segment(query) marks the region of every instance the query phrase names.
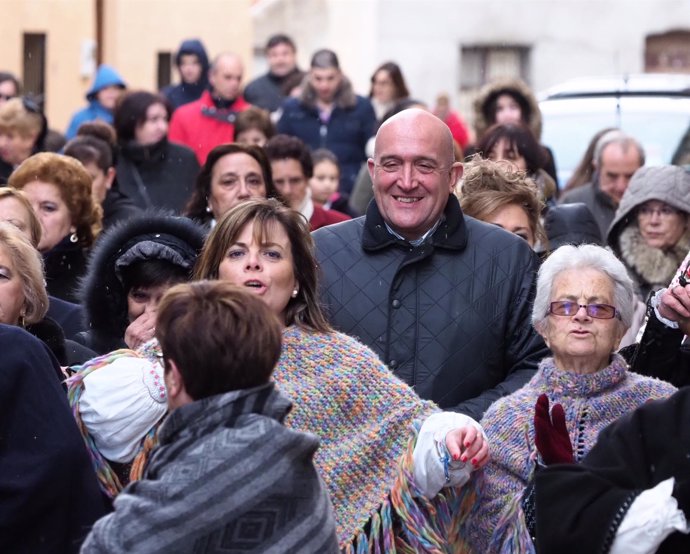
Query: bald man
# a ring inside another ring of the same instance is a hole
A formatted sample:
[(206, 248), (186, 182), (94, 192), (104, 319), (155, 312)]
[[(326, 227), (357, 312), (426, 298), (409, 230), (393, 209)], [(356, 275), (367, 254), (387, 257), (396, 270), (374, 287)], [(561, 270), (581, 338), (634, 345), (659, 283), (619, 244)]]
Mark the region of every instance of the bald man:
[(241, 94), (241, 84), (244, 70), (242, 60), (234, 53), (222, 53), (214, 59), (209, 70), (210, 90), (205, 90), (199, 100), (182, 106), (175, 111), (170, 124), (168, 136), (170, 141), (186, 145), (194, 151), (200, 164), (203, 165), (209, 152), (217, 145), (234, 141), (234, 124), (237, 113), (250, 107)]
[(397, 376), (411, 385), (422, 398), (433, 400), (441, 407), (465, 413), (479, 420), (491, 402), (518, 389), (532, 377), (539, 361), (549, 353), (530, 323), (537, 259), (525, 241), (497, 227), (464, 216), (452, 191), (462, 172), (462, 164), (454, 160), (452, 137), (446, 125), (433, 115), (420, 109), (408, 109), (384, 122), (376, 135), (374, 158), (367, 160), (375, 195), (364, 217), (320, 229), (314, 233), (322, 279), (321, 295), (334, 328), (357, 337), (373, 349)]

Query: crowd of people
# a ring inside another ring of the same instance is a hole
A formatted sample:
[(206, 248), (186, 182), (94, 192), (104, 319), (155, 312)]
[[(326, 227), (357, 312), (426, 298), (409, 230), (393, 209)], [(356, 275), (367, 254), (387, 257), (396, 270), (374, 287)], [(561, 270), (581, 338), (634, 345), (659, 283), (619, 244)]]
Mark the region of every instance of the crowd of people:
[(175, 58), (181, 81), (158, 92), (131, 89), (115, 69), (103, 64), (64, 136), (51, 128), (41, 109), (12, 74), (0, 72), (0, 343), (4, 356), (0, 393), (0, 550), (19, 553), (231, 552), (539, 552), (686, 552), (690, 546), (690, 496), (687, 434), (690, 314), (690, 168), (675, 166), (646, 167), (642, 143), (619, 129), (602, 129), (583, 149), (583, 159), (569, 183), (558, 183), (554, 153), (541, 142), (541, 116), (535, 95), (523, 81), (505, 78), (487, 84), (476, 98), (472, 130), (441, 93), (432, 109), (413, 97), (400, 65), (387, 61), (373, 71), (369, 95), (357, 95), (332, 49), (316, 50), (306, 72), (297, 67), (295, 41), (280, 33), (266, 43), (269, 72), (244, 85), (243, 60), (229, 51), (210, 58), (199, 39), (184, 40)]

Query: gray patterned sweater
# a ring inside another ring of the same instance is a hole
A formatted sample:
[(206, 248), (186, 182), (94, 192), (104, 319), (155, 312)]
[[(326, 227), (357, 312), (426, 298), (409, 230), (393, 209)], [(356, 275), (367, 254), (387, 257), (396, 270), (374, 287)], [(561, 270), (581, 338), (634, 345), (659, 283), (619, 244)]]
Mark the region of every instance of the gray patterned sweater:
[(82, 547), (82, 554), (109, 553), (227, 553), (250, 552), (278, 553), (293, 552), (338, 552), (332, 509), (327, 493), (313, 465), (313, 456), (318, 446), (318, 439), (312, 435), (285, 428), (281, 422), (290, 409), (291, 403), (270, 384), (252, 389), (236, 391), (199, 400), (173, 411), (159, 431), (159, 445), (152, 455), (142, 480), (130, 484), (114, 501), (114, 512), (98, 521)]

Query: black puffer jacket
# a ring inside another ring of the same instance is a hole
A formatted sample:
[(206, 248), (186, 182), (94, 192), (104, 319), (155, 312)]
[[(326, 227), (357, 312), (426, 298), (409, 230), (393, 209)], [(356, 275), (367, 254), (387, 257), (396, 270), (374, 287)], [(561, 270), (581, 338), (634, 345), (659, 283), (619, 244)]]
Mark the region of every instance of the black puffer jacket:
[(423, 398), (435, 401), (440, 407), (465, 412), (478, 420), (493, 401), (518, 389), (533, 375), (539, 361), (549, 352), (530, 324), (531, 300), (538, 260), (525, 241), (492, 225), (463, 216), (456, 198), (451, 195), (445, 210), (445, 218), (430, 240), (415, 248), (389, 234), (375, 202), (370, 204), (365, 217), (320, 229), (314, 233), (322, 276), (322, 298), (328, 309), (331, 323), (338, 329), (357, 337), (374, 350), (391, 369)]
[[(202, 228), (187, 218), (153, 212), (149, 212), (128, 221), (120, 223), (101, 235), (89, 261), (88, 269), (82, 282), (81, 295), (87, 331), (76, 336), (76, 340), (100, 354), (125, 347), (124, 334), (128, 324), (127, 295), (115, 269), (116, 261), (136, 245), (149, 241), (178, 252), (182, 249), (187, 250), (186, 257), (194, 264), (192, 256), (202, 249), (205, 234)], [(148, 258), (160, 258), (155, 253), (149, 253)], [(191, 276), (192, 265), (188, 270)]]

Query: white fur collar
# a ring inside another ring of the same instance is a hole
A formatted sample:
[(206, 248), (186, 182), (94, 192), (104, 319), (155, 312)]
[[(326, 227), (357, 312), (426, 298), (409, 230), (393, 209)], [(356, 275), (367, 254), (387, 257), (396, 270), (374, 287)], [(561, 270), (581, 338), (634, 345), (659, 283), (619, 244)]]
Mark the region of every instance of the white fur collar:
[(686, 230), (674, 247), (667, 251), (648, 246), (642, 237), (637, 225), (631, 223), (620, 233), (619, 242), (621, 257), (625, 263), (637, 273), (643, 280), (654, 288), (667, 286), (690, 249), (690, 230)]

